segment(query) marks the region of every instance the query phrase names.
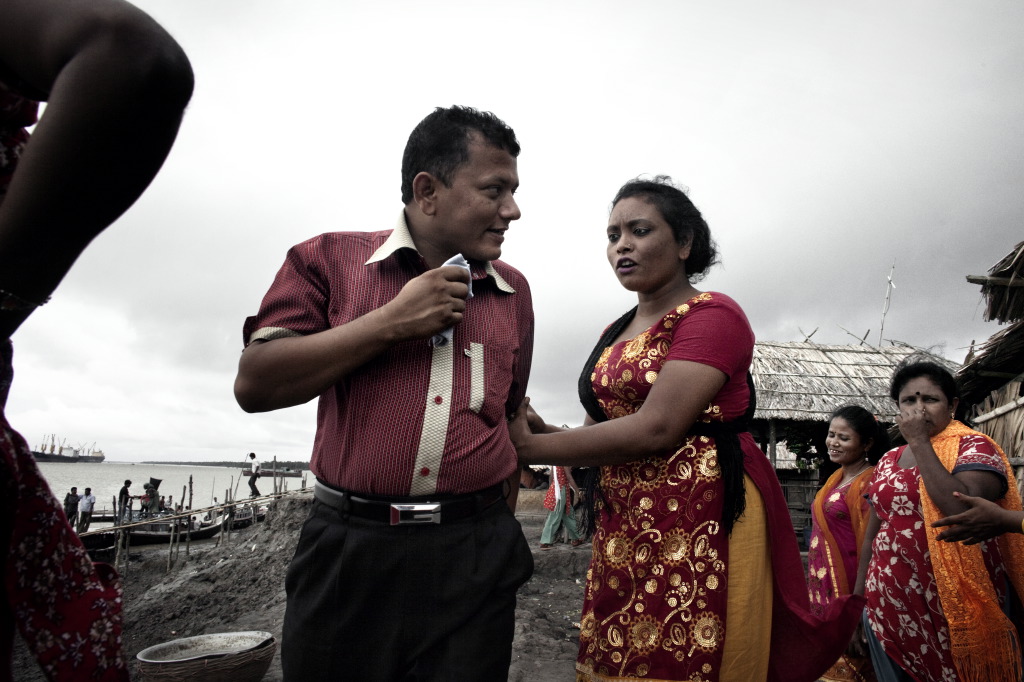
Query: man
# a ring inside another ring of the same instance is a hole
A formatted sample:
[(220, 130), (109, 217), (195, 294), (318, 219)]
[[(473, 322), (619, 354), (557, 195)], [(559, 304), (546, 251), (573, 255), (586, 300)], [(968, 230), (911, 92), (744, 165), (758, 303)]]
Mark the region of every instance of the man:
[(158, 506), (158, 492), (151, 482), (146, 482), (143, 484), (144, 492), (140, 500), (140, 511), (142, 517), (150, 517), (156, 513)]
[[(317, 477), (314, 502), (286, 580), (288, 600), (281, 642), (285, 680), (506, 680), (511, 654), (516, 590), (532, 574), (532, 557), (513, 511), (518, 485), (517, 457), (508, 437), (507, 420), (523, 398), (532, 358), (533, 318), (529, 285), (519, 272), (498, 260), (508, 225), (521, 216), (516, 202), (518, 145), (513, 130), (492, 114), (454, 106), (428, 115), (410, 135), (402, 161), (402, 212), (393, 231), (328, 233), (293, 247), (256, 316), (249, 318), (234, 392), (246, 411), (265, 411), (300, 404), (319, 396), (318, 424), (310, 468)], [(444, 264), (461, 254), (465, 268)]]
[(133, 497), (128, 490), (132, 484), (132, 480), (125, 480), (122, 488), (120, 489), (118, 497), (118, 508), (117, 513), (118, 523), (123, 523), (127, 517), (130, 502)]
[(249, 460), (250, 460), (251, 472), (248, 482), (251, 497), (259, 497), (260, 493), (256, 485), (256, 481), (260, 478), (260, 464), (256, 457), (255, 453), (250, 452), (248, 456)]
[(79, 504), (79, 496), (77, 492), (77, 487), (71, 487), (70, 492), (66, 494), (63, 503), (64, 511), (70, 525), (73, 529), (77, 524)]
[(79, 517), (77, 532), (80, 534), (88, 532), (91, 521), (91, 517), (95, 506), (96, 500), (95, 496), (91, 494), (91, 488), (87, 487), (83, 495), (80, 496), (78, 505)]

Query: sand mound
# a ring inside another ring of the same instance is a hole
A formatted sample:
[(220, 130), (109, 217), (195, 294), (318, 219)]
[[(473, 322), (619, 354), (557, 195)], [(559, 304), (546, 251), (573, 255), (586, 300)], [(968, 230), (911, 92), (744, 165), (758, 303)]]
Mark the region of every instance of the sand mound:
[[(183, 547), (169, 570), (167, 548), (133, 549), (131, 561), (124, 576), (125, 598), (124, 650), (134, 666), (135, 655), (144, 648), (178, 638), (211, 633), (250, 630), (268, 631), (280, 640), (285, 604), (284, 577), (312, 500), (311, 494), (292, 494), (278, 501), (264, 522), (234, 533), (219, 545), (214, 541), (193, 544), (187, 556)], [(589, 544), (576, 549), (558, 543), (551, 551), (539, 551), (539, 538), (546, 511), (528, 494), (517, 515), (534, 550), (536, 568), (533, 579), (520, 589), (510, 682), (550, 682), (572, 679), (584, 576), (589, 558)], [(21, 643), (15, 655), (14, 678), (28, 682), (45, 680)], [(279, 654), (265, 677), (265, 682), (282, 680)]]

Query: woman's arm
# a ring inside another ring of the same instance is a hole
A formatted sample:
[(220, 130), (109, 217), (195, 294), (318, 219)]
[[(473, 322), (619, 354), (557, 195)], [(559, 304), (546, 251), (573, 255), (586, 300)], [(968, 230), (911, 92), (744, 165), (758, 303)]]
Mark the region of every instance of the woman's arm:
[[(172, 146), (194, 85), (190, 63), (181, 48), (160, 25), (136, 7), (118, 0), (67, 2), (60, 0), (3, 0), (0, 4), (0, 76), (13, 80), (29, 95), (49, 102), (23, 154), (0, 208), (0, 288), (31, 302), (44, 302), (91, 240), (135, 202), (157, 173)], [(0, 339), (9, 337), (31, 311), (5, 311), (0, 318)]]
[(945, 468), (935, 452), (929, 436), (930, 423), (918, 412), (903, 410), (897, 418), (897, 423), (912, 452), (922, 480), (929, 495), (944, 516), (948, 516), (965, 512), (969, 506), (953, 493), (981, 497), (987, 500), (996, 500), (1003, 492), (1003, 482), (995, 472), (974, 470), (951, 473)]
[[(528, 409), (520, 409), (510, 426), (510, 433), (522, 464), (560, 464), (572, 466), (595, 466), (621, 463), (670, 452), (679, 445), (693, 424), (728, 380), (723, 372), (710, 366), (688, 361), (674, 360), (665, 363), (650, 391), (648, 398), (636, 413), (583, 428), (533, 434), (527, 422)], [(529, 406), (528, 398), (524, 403), (524, 408)]]
[(873, 508), (868, 511), (868, 518), (865, 530), (864, 540), (858, 552), (858, 570), (856, 579), (852, 593), (863, 596), (867, 572), (872, 554), (872, 548), (874, 540), (880, 528), (880, 520)]
[[(864, 596), (867, 571), (869, 567), (872, 554), (873, 542), (880, 528), (880, 520), (872, 507), (868, 512), (868, 517), (865, 529), (864, 540), (858, 552), (858, 571), (852, 593), (857, 595)], [(863, 623), (859, 620), (847, 651), (856, 656), (863, 657), (868, 655), (866, 636), (863, 631)]]
[(962, 542), (967, 545), (976, 544), (1005, 533), (1024, 533), (1024, 512), (1004, 509), (997, 504), (984, 498), (953, 492), (954, 496), (967, 506), (967, 510), (959, 514), (948, 516), (933, 523), (933, 527), (955, 526), (943, 531), (937, 536), (938, 540), (953, 542)]

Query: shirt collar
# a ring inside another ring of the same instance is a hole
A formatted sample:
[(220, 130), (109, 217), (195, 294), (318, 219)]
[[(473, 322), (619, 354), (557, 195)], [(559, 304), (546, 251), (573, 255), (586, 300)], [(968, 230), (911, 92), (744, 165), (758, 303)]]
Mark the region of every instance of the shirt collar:
[[(406, 248), (417, 251), (409, 230), (403, 209), (399, 215), (398, 220), (392, 232), (363, 265), (367, 265), (384, 260), (402, 248)], [(474, 280), (482, 279), (488, 276), (492, 278), (499, 290), (508, 293), (515, 293), (515, 289), (500, 276), (491, 262), (483, 262), (482, 270), (477, 263), (471, 263), (471, 271)]]

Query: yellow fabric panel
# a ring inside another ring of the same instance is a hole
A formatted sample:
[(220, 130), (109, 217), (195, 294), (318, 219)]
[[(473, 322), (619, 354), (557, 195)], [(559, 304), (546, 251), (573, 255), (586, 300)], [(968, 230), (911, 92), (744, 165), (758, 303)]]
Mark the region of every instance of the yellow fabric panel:
[(773, 577), (765, 511), (763, 500), (757, 488), (746, 474), (744, 480), (746, 503), (744, 514), (734, 526), (729, 542), (726, 632), (720, 682), (749, 682), (767, 679), (771, 641), (771, 623), (773, 592)]

